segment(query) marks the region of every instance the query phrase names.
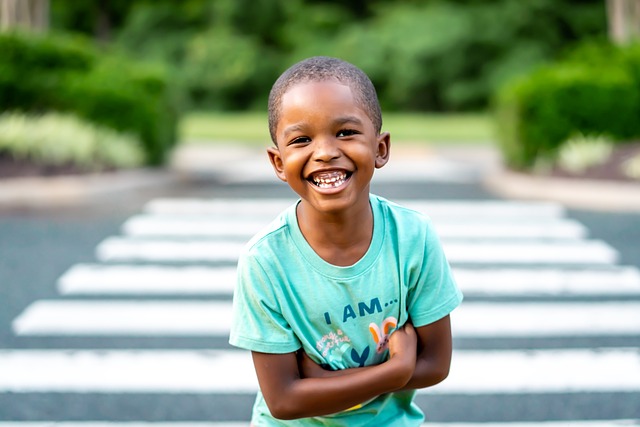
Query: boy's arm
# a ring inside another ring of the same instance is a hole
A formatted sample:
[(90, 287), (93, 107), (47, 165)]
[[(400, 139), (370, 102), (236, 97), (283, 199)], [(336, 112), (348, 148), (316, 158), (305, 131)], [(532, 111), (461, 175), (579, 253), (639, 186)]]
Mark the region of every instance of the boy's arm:
[(417, 353), (416, 364), (413, 375), (409, 382), (405, 385), (404, 389), (417, 389), (432, 386), (441, 382), (448, 376), (452, 357), (452, 341), (450, 320), (450, 316), (448, 315), (443, 318), (433, 323), (420, 327), (415, 328), (418, 337), (417, 344)]
[(261, 390), (269, 409), (274, 417), (282, 419), (292, 419), (331, 414), (345, 410), (377, 396), (403, 388), (412, 377), (413, 369), (416, 364), (416, 341), (415, 330), (410, 325), (393, 333), (390, 340), (390, 357), (388, 361), (365, 370), (357, 370), (344, 375), (326, 378), (301, 378), (296, 353), (274, 354), (252, 352), (253, 360)]
[[(429, 387), (442, 381), (448, 376), (452, 351), (452, 343), (450, 323), (449, 315), (431, 324), (416, 328), (417, 336), (417, 352), (416, 365), (412, 377), (402, 389), (415, 389)], [(300, 363), (305, 376), (314, 377), (337, 377), (347, 375), (360, 370), (368, 370), (374, 367), (366, 367), (332, 371), (325, 370), (310, 359), (306, 354), (301, 354)]]

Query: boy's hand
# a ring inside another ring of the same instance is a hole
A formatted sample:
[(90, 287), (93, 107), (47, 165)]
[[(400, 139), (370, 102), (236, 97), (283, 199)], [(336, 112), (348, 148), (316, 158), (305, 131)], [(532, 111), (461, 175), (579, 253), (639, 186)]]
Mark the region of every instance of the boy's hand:
[(391, 334), (389, 341), (389, 349), (390, 359), (399, 359), (399, 362), (413, 373), (413, 369), (415, 368), (417, 353), (417, 335), (413, 325), (408, 321), (404, 326), (398, 329)]

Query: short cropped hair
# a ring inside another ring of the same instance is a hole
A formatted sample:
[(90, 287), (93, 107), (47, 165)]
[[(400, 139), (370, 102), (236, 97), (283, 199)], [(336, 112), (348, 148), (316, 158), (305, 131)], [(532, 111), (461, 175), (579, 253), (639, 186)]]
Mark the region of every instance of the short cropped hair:
[(380, 106), (375, 88), (368, 76), (360, 69), (352, 64), (340, 59), (322, 56), (317, 56), (306, 59), (295, 64), (285, 71), (275, 82), (270, 92), (268, 103), (268, 112), (269, 130), (272, 141), (277, 145), (276, 134), (276, 128), (280, 119), (282, 98), (287, 91), (293, 86), (300, 83), (320, 82), (333, 80), (350, 87), (357, 103), (365, 112), (372, 122), (377, 133), (380, 133), (382, 125), (382, 118)]

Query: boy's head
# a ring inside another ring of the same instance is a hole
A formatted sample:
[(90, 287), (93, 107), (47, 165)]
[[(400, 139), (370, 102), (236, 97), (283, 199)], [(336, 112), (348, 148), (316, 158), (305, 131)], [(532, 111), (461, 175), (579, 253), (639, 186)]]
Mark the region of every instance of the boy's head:
[(268, 108), (269, 131), (273, 143), (277, 145), (276, 130), (280, 118), (282, 99), (285, 93), (292, 87), (301, 83), (334, 81), (350, 87), (356, 101), (372, 122), (376, 132), (380, 133), (382, 125), (381, 111), (375, 88), (366, 74), (357, 67), (345, 61), (335, 58), (319, 56), (306, 59), (293, 65), (280, 76), (274, 84), (269, 95)]

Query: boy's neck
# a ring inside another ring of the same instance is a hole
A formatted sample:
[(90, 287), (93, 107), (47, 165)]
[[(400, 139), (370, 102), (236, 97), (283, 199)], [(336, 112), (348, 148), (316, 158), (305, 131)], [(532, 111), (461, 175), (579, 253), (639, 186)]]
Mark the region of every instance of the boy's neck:
[(364, 256), (370, 245), (373, 233), (373, 215), (369, 203), (355, 211), (330, 214), (323, 214), (307, 207), (303, 200), (297, 207), (297, 218), (300, 229), (307, 242), (318, 255), (328, 263), (338, 266), (349, 266), (354, 264)]

